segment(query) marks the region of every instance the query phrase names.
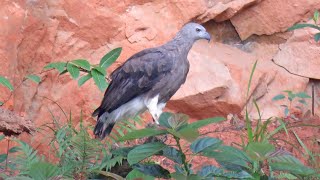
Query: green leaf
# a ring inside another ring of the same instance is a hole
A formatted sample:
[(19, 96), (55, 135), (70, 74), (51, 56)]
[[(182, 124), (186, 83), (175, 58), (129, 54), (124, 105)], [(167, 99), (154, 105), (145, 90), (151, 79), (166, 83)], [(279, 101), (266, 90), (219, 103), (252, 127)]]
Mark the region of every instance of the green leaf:
[(317, 24), (319, 17), (319, 12), (317, 9), (314, 13), (313, 19), (315, 23), (316, 24)]
[(75, 79), (79, 77), (80, 72), (78, 67), (70, 63), (68, 63), (67, 66), (67, 71), (69, 72), (73, 79)]
[(276, 96), (272, 98), (272, 101), (275, 101), (284, 99), (286, 97), (282, 94), (278, 94), (280, 95), (276, 95)]
[(108, 53), (101, 59), (100, 64), (99, 62), (100, 67), (104, 68), (108, 68), (111, 64), (113, 64), (118, 57), (119, 57), (122, 50), (122, 48), (117, 48), (115, 49), (114, 49)]
[(52, 164), (44, 162), (37, 162), (33, 164), (32, 163), (29, 174), (34, 180), (43, 180), (50, 179), (55, 176), (58, 175), (59, 175), (58, 167)]
[(294, 95), (296, 95), (296, 96), (303, 99), (306, 98), (310, 98), (312, 97), (308, 95), (308, 94), (304, 92), (300, 92)]
[(187, 123), (187, 122), (189, 118), (187, 115), (180, 113), (175, 113), (177, 114), (173, 114), (168, 120), (168, 123), (172, 129), (181, 129), (182, 127), (186, 127)]
[(5, 137), (5, 135), (0, 135), (0, 141), (4, 139)]
[[(173, 172), (175, 173), (171, 173), (170, 175), (172, 179), (183, 180), (187, 180), (187, 177), (185, 175), (178, 172)], [(198, 180), (201, 180), (201, 176), (200, 179)]]
[(166, 146), (165, 144), (161, 143), (150, 143), (146, 144), (140, 145), (136, 147), (128, 153), (128, 157), (127, 158), (130, 165), (136, 164), (137, 163), (144, 159), (153, 155), (164, 149)]
[(0, 154), (0, 163), (4, 162), (7, 158), (7, 154)]
[(197, 129), (191, 127), (187, 127), (185, 128), (184, 128), (178, 131), (176, 131), (168, 129), (168, 133), (169, 132), (173, 135), (180, 138), (180, 139), (184, 139), (188, 141), (188, 142), (192, 142), (198, 138), (199, 137), (199, 133)]
[(279, 121), (281, 125), (277, 127), (277, 128), (270, 132), (269, 133), (265, 138), (265, 139), (269, 139), (283, 129), (286, 133), (288, 136), (288, 133), (285, 123), (280, 119), (277, 120)]
[(50, 69), (56, 69), (58, 70), (60, 74), (65, 70), (67, 63), (63, 62), (55, 62), (51, 63), (45, 66), (44, 68), (45, 70)]
[(305, 151), (309, 156), (311, 158), (312, 162), (316, 164), (316, 159), (313, 154), (307, 147), (299, 137), (293, 129), (292, 131), (294, 134), (299, 143)]
[(283, 179), (292, 180), (299, 179), (297, 177), (291, 174), (287, 173), (280, 172), (280, 173), (277, 177), (276, 175), (276, 179)]
[(188, 125), (187, 127), (195, 128), (196, 129), (200, 128), (204, 126), (206, 126), (213, 123), (217, 123), (225, 120), (225, 118), (221, 117), (213, 117), (215, 118), (210, 118), (202, 120), (199, 120)]
[(30, 75), (26, 76), (26, 78), (31, 80), (38, 84), (39, 82), (40, 84), (41, 78), (39, 76), (35, 75)]
[[(188, 176), (183, 174), (177, 173), (179, 172), (175, 172), (171, 174), (172, 179), (179, 180), (202, 180), (204, 179), (200, 176), (193, 174), (188, 175)], [(204, 180), (208, 180), (210, 179), (206, 179)]]
[(159, 130), (152, 128), (146, 128), (144, 129), (134, 130), (128, 133), (124, 136), (118, 139), (118, 141), (124, 141), (138, 139), (146, 137), (154, 136), (159, 135), (165, 134), (168, 132), (165, 130)]
[(14, 153), (20, 151), (20, 148), (16, 146), (14, 147), (13, 147), (9, 149), (9, 153)]
[(247, 153), (251, 158), (255, 160), (262, 161), (266, 159), (268, 154), (270, 154), (275, 151), (275, 147), (272, 144), (260, 142), (253, 142), (249, 143), (246, 149)]
[(66, 74), (68, 72), (66, 68), (65, 70), (64, 70), (58, 74), (61, 75)]
[(231, 171), (227, 172), (225, 172), (221, 169), (211, 165), (207, 165), (209, 166), (204, 166), (197, 174), (203, 177), (223, 177), (229, 179), (249, 179), (253, 177), (245, 171), (235, 172)]
[(234, 172), (230, 171), (223, 174), (222, 176), (227, 178), (228, 179), (251, 179), (253, 178), (250, 174), (243, 170), (239, 172)]
[(198, 153), (203, 151), (208, 148), (213, 149), (217, 148), (222, 142), (221, 140), (214, 138), (209, 137), (206, 137), (198, 139), (197, 140), (193, 142), (190, 146), (191, 149), (194, 153)]
[(133, 170), (129, 172), (129, 173), (126, 177), (127, 180), (139, 180), (137, 179), (146, 180), (154, 180), (155, 178), (151, 176), (145, 174), (135, 169), (133, 169)]
[(307, 105), (307, 102), (303, 99), (301, 99), (297, 102), (300, 102), (302, 104)]
[(169, 123), (168, 121), (173, 115), (173, 114), (169, 112), (165, 112), (161, 114), (159, 118), (159, 124), (164, 127), (168, 128), (172, 128)]
[(201, 170), (197, 172), (197, 174), (203, 177), (206, 177), (214, 175), (218, 176), (224, 173), (225, 172), (221, 169), (217, 167), (210, 165), (206, 165), (208, 166), (203, 166)]
[(300, 29), (308, 27), (313, 28), (319, 30), (320, 30), (320, 27), (317, 26), (313, 24), (297, 24), (293, 26), (288, 29), (288, 31), (297, 30), (295, 29)]
[[(254, 135), (253, 134), (253, 130), (251, 122), (249, 118), (248, 109), (248, 103), (246, 103), (245, 108), (245, 122), (247, 130), (247, 135), (249, 143), (250, 142), (254, 141), (253, 140)], [(250, 76), (247, 88), (246, 97), (246, 98), (249, 102), (249, 94), (251, 86), (253, 76), (258, 62), (258, 60), (256, 60), (251, 70)]]
[(295, 94), (291, 91), (283, 91), (286, 92), (288, 95), (288, 99), (289, 101), (293, 101), (293, 100), (296, 96), (296, 94)]
[(105, 69), (100, 67), (101, 66), (98, 66), (94, 68), (96, 70), (101, 73), (101, 74), (105, 76), (106, 74), (106, 70)]
[(307, 176), (315, 174), (315, 171), (312, 169), (305, 166), (297, 159), (289, 154), (285, 153), (287, 154), (280, 153), (282, 154), (277, 154), (274, 156), (270, 158), (270, 162), (269, 164), (271, 168), (275, 171), (275, 170), (282, 171), (286, 171), (292, 174), (296, 175)]
[(100, 72), (95, 69), (94, 68), (91, 72), (95, 83), (101, 91), (104, 91), (107, 87), (108, 85), (105, 79), (105, 76), (100, 73)]
[(6, 180), (35, 180), (32, 178), (30, 178), (26, 176), (16, 176), (14, 177), (6, 178)]
[(92, 78), (92, 77), (91, 73), (89, 73), (86, 75), (81, 77), (78, 81), (78, 86), (80, 87), (81, 86), (90, 79)]
[(116, 149), (115, 149), (111, 151), (113, 155), (124, 156), (122, 157), (127, 157), (128, 153), (133, 149), (138, 146), (140, 145), (135, 145), (137, 146), (128, 147), (124, 147)]
[(288, 116), (289, 114), (289, 110), (287, 106), (284, 111), (285, 116)]
[(8, 80), (9, 79), (4, 78), (6, 77), (0, 76), (0, 84), (6, 87), (11, 91), (15, 90), (14, 89), (12, 85)]
[(207, 151), (203, 152), (203, 155), (208, 157), (215, 158), (216, 161), (223, 167), (229, 170), (236, 171), (244, 169), (242, 168), (247, 168), (249, 169), (248, 163), (251, 163), (252, 161), (245, 153), (240, 150), (230, 146), (223, 146), (221, 145), (217, 150), (211, 151)]
[(86, 70), (90, 71), (91, 65), (90, 67), (90, 63), (86, 60), (82, 59), (79, 59), (71, 61), (72, 63), (73, 64), (77, 66)]
[(1, 107), (4, 103), (0, 101), (0, 105)]
[(314, 38), (317, 43), (320, 39), (320, 33), (318, 33), (314, 35)]
[(169, 179), (170, 177), (170, 172), (159, 165), (157, 164), (135, 164), (134, 163), (133, 168), (136, 169), (144, 174), (159, 178)]
[(297, 175), (307, 176), (314, 175), (316, 172), (312, 169), (305, 166), (301, 164), (297, 164), (289, 162), (272, 162), (268, 165), (275, 171), (286, 171), (292, 174)]
[(164, 148), (160, 154), (165, 157), (166, 157), (179, 164), (182, 164), (182, 154), (183, 156), (182, 152), (172, 147), (166, 146), (168, 147)]

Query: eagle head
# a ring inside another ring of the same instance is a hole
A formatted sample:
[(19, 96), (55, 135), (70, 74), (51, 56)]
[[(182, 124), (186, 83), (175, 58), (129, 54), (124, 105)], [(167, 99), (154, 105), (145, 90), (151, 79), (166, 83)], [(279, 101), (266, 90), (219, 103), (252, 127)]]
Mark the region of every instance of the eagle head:
[(195, 23), (187, 23), (187, 24), (183, 26), (180, 32), (182, 33), (185, 38), (186, 36), (194, 41), (201, 39), (205, 39), (209, 41), (208, 42), (210, 41), (211, 37), (210, 35), (202, 25)]

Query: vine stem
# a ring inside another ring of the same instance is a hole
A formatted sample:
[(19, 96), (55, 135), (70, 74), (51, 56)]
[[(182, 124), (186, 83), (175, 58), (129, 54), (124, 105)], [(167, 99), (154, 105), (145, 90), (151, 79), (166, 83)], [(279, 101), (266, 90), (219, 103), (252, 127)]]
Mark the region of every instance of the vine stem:
[(9, 150), (10, 144), (10, 140), (11, 139), (7, 138), (7, 149), (6, 156), (7, 154), (5, 165), (5, 170), (7, 170), (8, 164)]
[(174, 136), (174, 138), (180, 151), (182, 152), (182, 160), (185, 170), (187, 171), (187, 175), (190, 175), (190, 168), (189, 170), (188, 165), (186, 161), (186, 158), (185, 153), (184, 155), (180, 144), (180, 139), (179, 138)]
[(117, 180), (125, 180), (125, 179), (118, 175), (110, 172), (102, 171), (94, 171), (96, 172), (107, 177), (111, 177)]

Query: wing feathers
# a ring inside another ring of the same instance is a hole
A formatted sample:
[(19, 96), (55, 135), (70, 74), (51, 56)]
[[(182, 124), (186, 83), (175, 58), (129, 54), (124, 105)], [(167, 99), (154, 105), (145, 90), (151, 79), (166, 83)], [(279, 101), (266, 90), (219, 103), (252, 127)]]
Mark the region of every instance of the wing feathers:
[(105, 95), (100, 107), (98, 109), (100, 115), (104, 112), (111, 112), (132, 99), (147, 92), (149, 90), (167, 74), (172, 69), (173, 63), (172, 59), (168, 58), (167, 54), (159, 49), (147, 49), (136, 54), (130, 58), (121, 66), (114, 71), (111, 75), (112, 80), (109, 87), (106, 91)]

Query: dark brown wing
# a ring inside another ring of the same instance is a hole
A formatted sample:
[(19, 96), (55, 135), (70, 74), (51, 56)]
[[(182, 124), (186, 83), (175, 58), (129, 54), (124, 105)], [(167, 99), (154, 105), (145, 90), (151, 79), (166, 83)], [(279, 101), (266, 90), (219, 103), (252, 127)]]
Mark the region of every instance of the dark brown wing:
[(130, 58), (121, 66), (114, 71), (111, 75), (112, 80), (108, 88), (105, 93), (104, 97), (100, 106), (92, 115), (101, 115), (105, 112), (111, 112), (134, 98), (147, 92), (152, 89), (153, 86), (163, 78), (165, 78), (165, 75), (170, 72), (173, 66), (173, 59), (168, 57), (167, 53), (163, 49), (157, 48), (153, 48), (144, 50), (136, 54)]

